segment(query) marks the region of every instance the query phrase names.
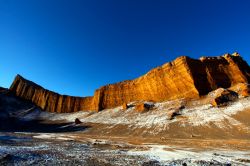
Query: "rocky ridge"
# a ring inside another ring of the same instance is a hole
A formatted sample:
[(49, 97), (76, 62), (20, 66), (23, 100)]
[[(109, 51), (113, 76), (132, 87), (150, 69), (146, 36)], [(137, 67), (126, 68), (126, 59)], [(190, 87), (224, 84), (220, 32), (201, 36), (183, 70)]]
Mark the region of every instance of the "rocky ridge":
[(117, 106), (134, 101), (140, 100), (151, 101), (157, 101), (157, 102), (182, 98), (186, 98), (197, 99), (218, 88), (229, 88), (241, 83), (249, 84), (250, 80), (250, 68), (248, 65), (238, 53), (231, 54), (227, 54), (217, 57), (203, 57), (197, 60), (186, 56), (181, 56), (173, 61), (153, 69), (144, 75), (136, 79), (107, 85), (96, 90), (94, 96), (90, 97), (78, 97), (63, 95), (50, 91), (32, 82), (27, 80), (21, 76), (17, 75), (9, 90), (15, 95), (32, 102), (46, 111), (62, 113), (70, 112), (74, 112), (82, 110), (90, 110), (99, 111), (103, 109), (116, 107)]
[(95, 110), (93, 101), (94, 97), (79, 97), (63, 95), (50, 91), (26, 79), (19, 75), (17, 75), (15, 79), (10, 88), (10, 91), (15, 93), (14, 94), (17, 96), (32, 102), (38, 106), (45, 111), (62, 113), (71, 112), (75, 112), (81, 110)]

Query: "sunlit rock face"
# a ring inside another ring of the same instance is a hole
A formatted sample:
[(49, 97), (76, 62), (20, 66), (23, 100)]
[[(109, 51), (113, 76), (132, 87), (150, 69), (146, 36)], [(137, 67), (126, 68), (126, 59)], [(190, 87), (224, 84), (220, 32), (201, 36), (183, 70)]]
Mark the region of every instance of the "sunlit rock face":
[(25, 79), (19, 75), (17, 75), (15, 79), (10, 88), (11, 91), (15, 93), (15, 95), (32, 102), (46, 111), (55, 112), (61, 113), (74, 112), (82, 110), (94, 110), (97, 108), (93, 107), (92, 100), (93, 102), (93, 97), (78, 97), (63, 95), (47, 90), (40, 86), (30, 81)]
[(250, 69), (248, 65), (239, 54), (235, 53), (231, 55), (227, 54), (217, 57), (203, 57), (198, 60), (190, 58), (186, 56), (182, 56), (173, 61), (153, 69), (146, 74), (134, 80), (125, 81), (104, 86), (95, 91), (94, 97), (76, 97), (57, 94), (57, 93), (47, 90), (40, 86), (32, 82), (25, 79), (19, 75), (17, 75), (10, 89), (13, 92), (18, 96), (27, 100), (31, 101), (46, 111), (55, 112), (74, 112), (82, 110), (92, 110), (99, 111), (106, 108), (110, 108), (114, 107), (137, 100), (156, 101), (161, 101), (182, 98), (198, 98), (209, 93), (209, 92), (218, 88), (228, 88), (239, 83), (250, 83)]
[(137, 100), (147, 100), (160, 101), (181, 98), (198, 98), (203, 95), (205, 95), (211, 91), (220, 87), (224, 88), (228, 88), (238, 83), (249, 83), (250, 79), (250, 69), (248, 65), (238, 54), (234, 55), (226, 54), (219, 57), (204, 57), (199, 60), (192, 59), (188, 57), (184, 56), (178, 58), (172, 62), (165, 64), (150, 71), (146, 74), (134, 80), (122, 82), (105, 86), (99, 89), (100, 104), (99, 109), (111, 108), (117, 105), (121, 105), (125, 102), (128, 103)]

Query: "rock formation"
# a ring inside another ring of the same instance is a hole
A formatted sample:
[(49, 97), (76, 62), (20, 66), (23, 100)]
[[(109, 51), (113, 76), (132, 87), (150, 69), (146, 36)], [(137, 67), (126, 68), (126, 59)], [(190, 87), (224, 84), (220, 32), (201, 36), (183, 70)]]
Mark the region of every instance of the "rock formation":
[(75, 124), (80, 124), (83, 123), (79, 120), (81, 119), (75, 118)]
[(222, 106), (228, 103), (228, 102), (233, 101), (237, 99), (238, 99), (238, 94), (235, 92), (227, 89), (221, 88), (219, 88), (213, 92), (213, 94), (214, 92), (213, 97), (211, 101), (211, 104), (214, 106)]
[(127, 103), (123, 103), (123, 105), (122, 106), (124, 111), (128, 109), (128, 107)]
[(17, 75), (15, 79), (10, 88), (10, 89), (15, 95), (32, 102), (46, 111), (55, 112), (61, 113), (74, 112), (81, 110), (97, 110), (97, 108), (95, 108), (94, 97), (78, 97), (63, 95), (47, 90), (40, 86), (30, 81), (25, 79), (21, 76)]
[[(150, 105), (146, 103), (140, 102), (141, 103), (137, 103), (135, 106), (135, 110), (138, 112), (142, 112), (140, 113), (148, 111), (151, 107)], [(152, 106), (153, 108), (153, 105)]]
[(203, 57), (198, 60), (190, 58), (186, 56), (182, 56), (171, 62), (167, 63), (162, 66), (153, 69), (146, 74), (136, 79), (117, 83), (104, 86), (95, 91), (94, 97), (77, 97), (62, 95), (60, 95), (51, 91), (47, 90), (36, 84), (23, 78), (19, 74), (15, 79), (10, 89), (13, 92), (18, 96), (27, 100), (31, 101), (46, 111), (57, 112), (73, 112), (83, 110), (94, 110), (99, 111), (106, 108), (110, 108), (122, 105), (123, 103), (127, 103), (138, 100), (153, 101), (161, 101), (182, 98), (198, 98), (209, 93), (209, 92), (218, 88), (228, 88), (239, 83), (244, 83), (248, 84), (250, 81), (250, 69), (248, 65), (237, 52), (231, 55), (227, 54), (217, 57)]
[(250, 84), (242, 83), (238, 83), (240, 84), (237, 84), (229, 88), (229, 90), (236, 92), (239, 96), (241, 98), (247, 97), (250, 96)]

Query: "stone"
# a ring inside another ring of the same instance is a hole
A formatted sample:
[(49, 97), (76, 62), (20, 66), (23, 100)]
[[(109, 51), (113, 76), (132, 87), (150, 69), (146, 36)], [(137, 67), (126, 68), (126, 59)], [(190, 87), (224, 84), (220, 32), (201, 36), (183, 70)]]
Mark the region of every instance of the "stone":
[(127, 110), (128, 108), (128, 107), (127, 103), (123, 103), (122, 108), (123, 106), (123, 110)]
[(181, 110), (185, 109), (185, 107), (186, 106), (182, 105), (178, 108), (179, 111), (183, 111)]
[(75, 124), (81, 124), (82, 123), (77, 117), (75, 120)]
[[(186, 99), (198, 99), (202, 96), (206, 95), (210, 92), (220, 88), (224, 88), (226, 89), (239, 83), (243, 83), (248, 84), (250, 81), (250, 68), (240, 55), (235, 53), (234, 55), (228, 54), (217, 57), (203, 57), (197, 60), (186, 56), (179, 57), (173, 61), (153, 69), (144, 75), (136, 79), (103, 86), (95, 91), (94, 96), (86, 97), (78, 97), (63, 95), (50, 91), (18, 75), (16, 77), (10, 88), (10, 91), (19, 97), (32, 102), (41, 108), (46, 111), (64, 113), (68, 112), (85, 111), (91, 110), (94, 111), (100, 111), (104, 109), (117, 107), (123, 105), (123, 103), (129, 103), (133, 101), (153, 101), (158, 102), (183, 98)], [(242, 91), (242, 95), (248, 95), (246, 91)]]
[(101, 95), (100, 100), (102, 109), (106, 108), (110, 108), (121, 105), (125, 102), (127, 103), (138, 100), (142, 100), (147, 101), (151, 100), (159, 102), (160, 101), (170, 100), (182, 98), (189, 98), (194, 99), (199, 98), (220, 87), (224, 88), (228, 88), (231, 86), (241, 82), (246, 83), (250, 81), (250, 70), (248, 64), (243, 60), (241, 56), (235, 56), (228, 54), (218, 57), (203, 57), (202, 60), (197, 60), (184, 56), (178, 58), (172, 62), (164, 64), (164, 65), (151, 70), (146, 74), (136, 79), (132, 80), (104, 86), (99, 89)]
[(238, 98), (238, 94), (236, 92), (229, 90), (221, 88), (220, 88), (216, 90), (214, 96), (211, 101), (211, 104), (215, 107), (222, 106), (228, 103), (228, 102), (236, 100)]
[(138, 103), (137, 105), (136, 103), (135, 109), (136, 111), (141, 113), (144, 112), (148, 111), (149, 109), (149, 107), (144, 103)]
[(237, 93), (238, 93), (239, 97), (242, 98), (250, 96), (250, 84), (243, 83), (239, 83), (229, 88), (231, 90)]
[(172, 120), (177, 116), (181, 115), (181, 113), (179, 109), (175, 110), (174, 110), (167, 113), (168, 119), (171, 120)]

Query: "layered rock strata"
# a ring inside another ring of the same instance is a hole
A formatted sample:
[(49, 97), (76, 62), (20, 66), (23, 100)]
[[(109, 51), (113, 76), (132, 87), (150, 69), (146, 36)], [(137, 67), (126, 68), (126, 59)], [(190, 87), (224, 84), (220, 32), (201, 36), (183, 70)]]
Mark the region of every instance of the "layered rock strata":
[(46, 111), (62, 113), (75, 112), (81, 110), (97, 110), (97, 108), (95, 108), (95, 103), (93, 103), (93, 98), (95, 97), (78, 97), (63, 95), (47, 90), (40, 86), (30, 81), (25, 79), (21, 76), (17, 75), (15, 79), (10, 88), (11, 91), (15, 93), (15, 95), (32, 102), (41, 108)]
[(25, 99), (31, 101), (46, 111), (55, 112), (73, 112), (83, 110), (92, 110), (99, 111), (106, 108), (110, 108), (114, 107), (137, 100), (160, 101), (182, 98), (198, 98), (209, 93), (209, 92), (218, 88), (228, 88), (239, 83), (250, 83), (250, 69), (248, 65), (239, 54), (235, 53), (231, 55), (227, 54), (217, 57), (203, 57), (198, 60), (190, 58), (186, 56), (182, 56), (171, 62), (167, 63), (162, 66), (153, 69), (146, 74), (136, 79), (107, 85), (95, 91), (94, 97), (76, 97), (57, 94), (57, 93), (47, 90), (36, 84), (23, 78), (18, 74), (10, 88), (16, 95)]

